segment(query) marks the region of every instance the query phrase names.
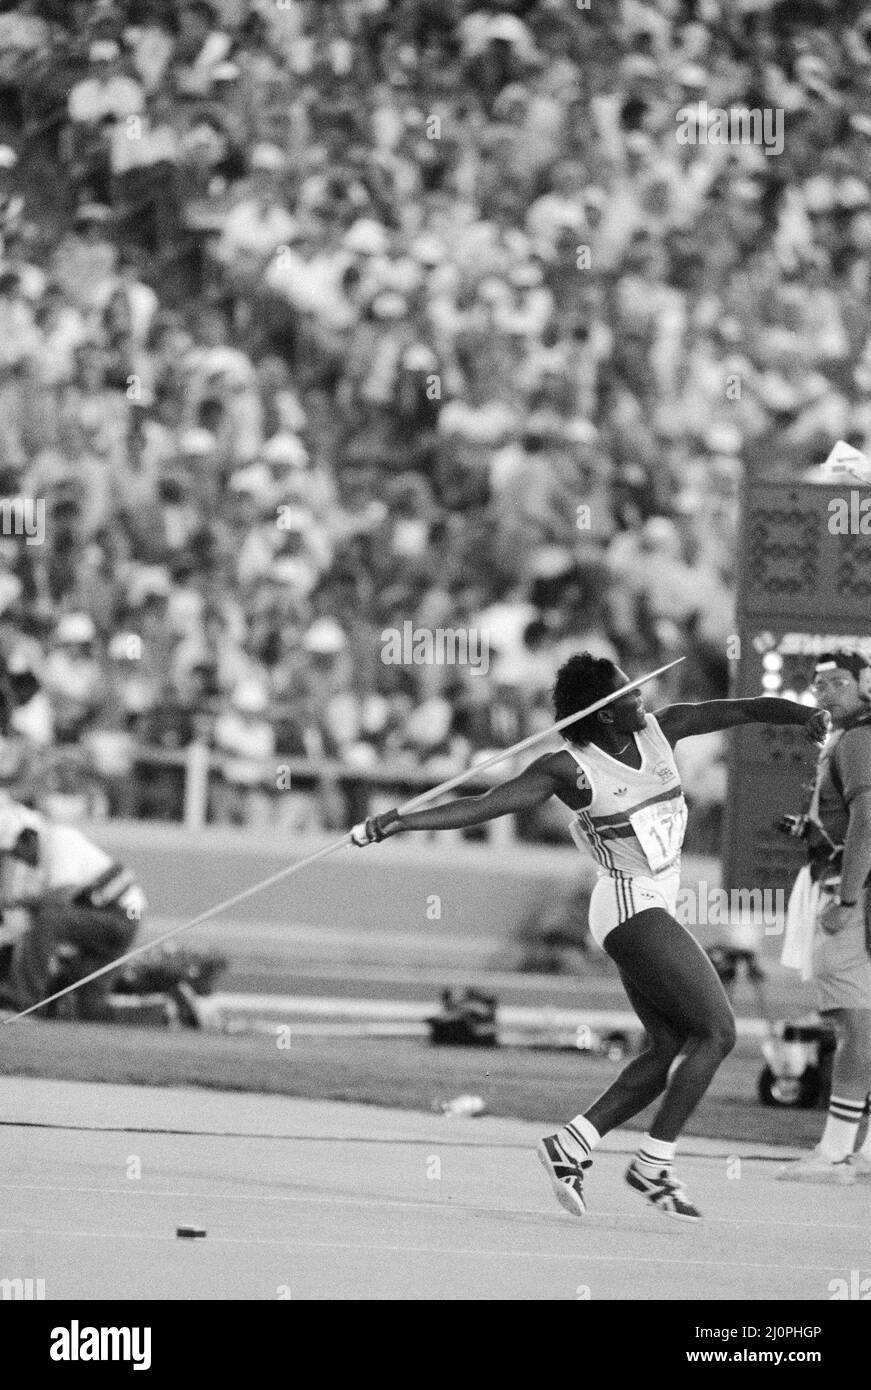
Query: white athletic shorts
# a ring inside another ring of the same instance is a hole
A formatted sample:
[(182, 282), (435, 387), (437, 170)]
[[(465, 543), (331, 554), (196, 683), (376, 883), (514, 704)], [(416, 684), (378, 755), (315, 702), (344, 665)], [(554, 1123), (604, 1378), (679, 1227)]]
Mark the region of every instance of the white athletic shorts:
[[(825, 934), (817, 922), (813, 942), (813, 974), (817, 998), (817, 1008), (821, 1011), (844, 1008), (871, 1010), (871, 893), (865, 896), (866, 911), (863, 918), (853, 921), (851, 925), (835, 935)], [(820, 911), (832, 899), (826, 894), (821, 894), (819, 907)]]
[(661, 908), (675, 917), (680, 883), (680, 869), (656, 877), (621, 875), (601, 875), (594, 886), (589, 909), (589, 925), (591, 933), (599, 946), (603, 946), (606, 937), (613, 928), (640, 912), (653, 908)]

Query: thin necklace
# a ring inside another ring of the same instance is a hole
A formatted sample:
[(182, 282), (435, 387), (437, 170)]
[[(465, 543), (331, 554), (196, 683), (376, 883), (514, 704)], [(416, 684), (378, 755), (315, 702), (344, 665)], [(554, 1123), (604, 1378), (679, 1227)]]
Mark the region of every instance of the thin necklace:
[(624, 752), (630, 747), (632, 740), (631, 740), (625, 744), (624, 747), (619, 750), (616, 756), (618, 756)]

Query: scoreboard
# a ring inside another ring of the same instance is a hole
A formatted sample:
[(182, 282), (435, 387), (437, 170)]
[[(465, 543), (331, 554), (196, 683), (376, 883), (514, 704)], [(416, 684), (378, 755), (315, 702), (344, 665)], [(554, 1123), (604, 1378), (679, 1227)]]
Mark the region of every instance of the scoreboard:
[[(848, 480), (819, 479), (815, 470), (799, 483), (760, 476), (745, 482), (740, 531), (736, 634), (739, 638), (731, 691), (734, 696), (778, 695), (813, 704), (809, 689), (818, 653), (840, 646), (856, 646), (871, 655), (871, 534), (862, 531), (863, 519), (871, 510), (871, 485)], [(773, 826), (783, 813), (804, 810), (815, 772), (816, 752), (796, 728), (755, 725), (733, 731), (730, 738), (728, 793), (724, 825), (723, 884), (727, 890), (742, 888), (789, 889), (804, 859), (801, 843), (781, 835)]]

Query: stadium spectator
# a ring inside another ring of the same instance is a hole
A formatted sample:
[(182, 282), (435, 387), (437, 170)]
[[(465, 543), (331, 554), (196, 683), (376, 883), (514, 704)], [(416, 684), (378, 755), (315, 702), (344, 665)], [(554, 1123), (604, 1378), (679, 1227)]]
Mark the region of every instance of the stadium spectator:
[[(869, 23), (856, 7), (836, 30), (813, 0), (797, 27), (784, 5), (564, 7), (548, 3), (302, 4), (116, 1), (93, 12), (28, 0), (0, 17), (0, 94), (8, 120), (0, 153), (0, 444), (9, 487), (46, 500), (46, 546), (3, 541), (0, 578), (13, 636), (37, 634), (54, 737), (65, 742), (85, 728), (181, 746), (212, 733), (234, 690), (253, 679), (267, 699), (256, 718), (301, 758), (461, 760), (544, 717), (548, 674), (578, 639), (625, 665), (687, 651), (697, 699), (719, 694), (711, 654), (730, 630), (734, 527), (741, 474), (765, 461), (795, 478), (837, 434), (869, 447), (871, 158)], [(478, 625), (494, 653), (486, 675), (413, 662), (399, 671), (379, 659), (380, 633), (407, 620), (432, 629)], [(755, 143), (679, 142), (678, 113), (688, 108), (697, 141), (702, 97), (712, 106), (781, 107), (790, 135), (776, 160)], [(86, 657), (55, 642), (59, 624), (91, 615)], [(141, 665), (108, 652), (119, 631), (142, 638)], [(257, 798), (231, 786), (219, 813), (239, 817)], [(92, 665), (109, 689), (90, 704)], [(460, 702), (446, 732), (443, 700)]]
[(274, 729), (268, 717), (269, 702), (266, 690), (251, 681), (240, 685), (232, 692), (228, 709), (216, 719), (213, 744), (220, 756), (220, 771), (214, 794), (214, 818), (216, 822), (253, 825), (267, 821), (270, 815), (270, 789), (276, 785), (276, 769), (267, 767), (269, 760), (274, 757), (275, 745)]

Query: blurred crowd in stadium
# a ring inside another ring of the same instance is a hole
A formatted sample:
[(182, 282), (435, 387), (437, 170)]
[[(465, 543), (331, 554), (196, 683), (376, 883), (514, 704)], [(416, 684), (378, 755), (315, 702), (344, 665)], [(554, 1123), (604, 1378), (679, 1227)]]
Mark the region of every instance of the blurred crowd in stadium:
[[(27, 0), (0, 6), (0, 493), (45, 501), (45, 544), (0, 536), (0, 644), (17, 672), (33, 671), (41, 688), (15, 715), (0, 775), (8, 786), (51, 749), (100, 771), (110, 810), (126, 810), (135, 748), (209, 743), (223, 761), (212, 810), (218, 820), (268, 817), (280, 758), (338, 759), (359, 770), (401, 765), (445, 773), (546, 723), (553, 670), (566, 653), (587, 646), (635, 671), (686, 652), (680, 690), (698, 698), (726, 692), (738, 490), (744, 468), (780, 466), (786, 478), (822, 457), (835, 437), (871, 445), (871, 10), (844, 0), (591, 0), (586, 9), (567, 0), (213, 0)], [(748, 143), (679, 142), (677, 112), (701, 103), (783, 110), (783, 153)], [(477, 630), (489, 644), (489, 670), (384, 662), (382, 632), (412, 620), (417, 628)], [(722, 769), (708, 748), (689, 778), (689, 795), (713, 806), (722, 795)]]

